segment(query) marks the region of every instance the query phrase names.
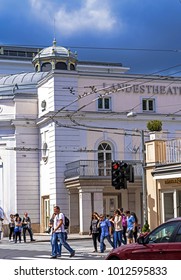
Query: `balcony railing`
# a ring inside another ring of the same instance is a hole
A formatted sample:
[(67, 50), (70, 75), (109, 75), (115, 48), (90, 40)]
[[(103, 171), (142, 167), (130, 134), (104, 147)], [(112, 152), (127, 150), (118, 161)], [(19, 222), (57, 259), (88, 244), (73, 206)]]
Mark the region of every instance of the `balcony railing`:
[(175, 140), (170, 140), (166, 141), (166, 163), (177, 163), (181, 162), (181, 139), (173, 139)]
[[(66, 164), (65, 177), (66, 179), (76, 177), (98, 177), (96, 176), (103, 177), (110, 177), (111, 175), (111, 161), (105, 161), (99, 162), (101, 161), (85, 160), (79, 160), (81, 161), (77, 161)], [(141, 161), (136, 162), (134, 161), (125, 161), (128, 163), (133, 165), (134, 169), (134, 176), (137, 177), (141, 177), (142, 175), (142, 166)]]

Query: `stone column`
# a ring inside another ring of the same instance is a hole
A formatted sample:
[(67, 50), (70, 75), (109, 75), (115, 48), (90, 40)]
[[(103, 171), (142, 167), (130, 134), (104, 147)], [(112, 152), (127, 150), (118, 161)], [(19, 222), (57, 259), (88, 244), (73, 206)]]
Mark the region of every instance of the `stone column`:
[(92, 212), (91, 205), (91, 193), (86, 187), (86, 189), (80, 188), (79, 191), (79, 207), (80, 225), (80, 234), (86, 234), (90, 231), (89, 230), (91, 215), (91, 210)]
[(97, 214), (103, 213), (103, 187), (97, 188), (80, 187), (79, 190), (79, 206), (80, 226), (80, 234), (86, 234), (89, 232), (91, 217), (93, 211), (95, 211), (99, 213)]

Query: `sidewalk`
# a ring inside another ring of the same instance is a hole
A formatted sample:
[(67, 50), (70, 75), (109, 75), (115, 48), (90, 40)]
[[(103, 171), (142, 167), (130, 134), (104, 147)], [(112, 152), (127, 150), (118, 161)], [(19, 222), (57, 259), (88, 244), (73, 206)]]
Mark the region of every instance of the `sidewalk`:
[[(50, 242), (51, 235), (46, 233), (35, 233), (34, 232), (33, 237), (36, 241), (37, 242)], [(93, 238), (89, 235), (85, 235), (75, 234), (68, 234), (68, 240), (76, 240), (89, 239)], [(4, 237), (3, 240), (3, 241), (7, 241), (7, 242), (9, 241), (8, 237)], [(27, 240), (28, 242), (29, 240), (29, 236), (28, 234), (26, 238)], [(22, 239), (23, 241), (23, 238)]]
[[(34, 233), (34, 235), (33, 235), (35, 240), (38, 242), (50, 242), (50, 239), (51, 235), (46, 233)], [(68, 234), (68, 240), (77, 240), (86, 239), (90, 239), (93, 238), (89, 235), (81, 235), (77, 233), (78, 234)]]

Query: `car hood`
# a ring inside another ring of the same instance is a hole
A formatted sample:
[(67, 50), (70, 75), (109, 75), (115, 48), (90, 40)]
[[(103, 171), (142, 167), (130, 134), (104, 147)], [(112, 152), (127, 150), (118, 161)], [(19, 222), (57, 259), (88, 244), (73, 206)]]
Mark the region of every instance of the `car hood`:
[(111, 253), (111, 255), (115, 255), (115, 256), (120, 254), (120, 252), (124, 253), (125, 252), (130, 250), (130, 251), (134, 249), (134, 248), (138, 246), (138, 243), (131, 243), (133, 244), (122, 245), (119, 247), (115, 249), (112, 249), (106, 257), (107, 258)]

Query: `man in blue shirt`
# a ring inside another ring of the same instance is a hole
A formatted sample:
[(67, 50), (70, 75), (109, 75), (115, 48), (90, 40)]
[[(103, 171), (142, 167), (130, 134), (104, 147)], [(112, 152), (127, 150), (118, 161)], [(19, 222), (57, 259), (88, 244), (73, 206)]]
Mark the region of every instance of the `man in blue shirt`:
[(127, 230), (128, 236), (127, 234), (128, 242), (129, 244), (133, 243), (133, 234), (135, 227), (135, 218), (131, 215), (129, 210), (128, 209), (125, 213), (127, 217)]

